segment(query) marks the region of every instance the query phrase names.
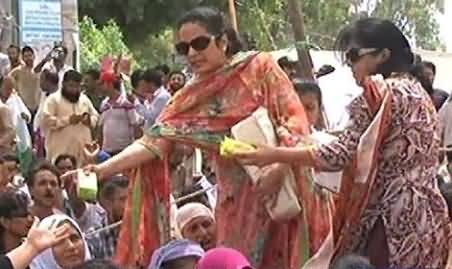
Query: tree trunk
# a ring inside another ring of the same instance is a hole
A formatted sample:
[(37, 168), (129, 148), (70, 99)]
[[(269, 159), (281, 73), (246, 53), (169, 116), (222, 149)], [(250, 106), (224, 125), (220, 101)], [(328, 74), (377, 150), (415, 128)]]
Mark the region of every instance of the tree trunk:
[(300, 4), (299, 5), (300, 0), (288, 0), (288, 13), (290, 22), (292, 26), (296, 43), (297, 52), (298, 56), (298, 75), (303, 79), (308, 79), (313, 80), (313, 67), (312, 60), (310, 56), (308, 48), (304, 45), (305, 43), (304, 25), (303, 16)]
[(230, 0), (228, 1), (229, 7), (229, 11), (232, 24), (233, 28), (237, 33), (238, 31), (238, 24), (236, 10), (235, 6), (235, 2), (234, 0)]

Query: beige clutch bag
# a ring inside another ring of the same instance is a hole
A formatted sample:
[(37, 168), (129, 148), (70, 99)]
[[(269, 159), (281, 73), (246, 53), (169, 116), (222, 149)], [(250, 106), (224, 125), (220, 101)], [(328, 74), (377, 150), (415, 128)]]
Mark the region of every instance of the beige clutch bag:
[[(249, 117), (232, 127), (231, 132), (233, 137), (238, 140), (251, 144), (265, 144), (273, 146), (277, 146), (277, 139), (273, 125), (269, 117), (267, 109), (260, 107)], [(273, 220), (287, 220), (299, 214), (302, 209), (294, 190), (295, 184), (294, 175), (292, 169), (288, 166), (283, 186), (282, 187), (274, 201), (269, 202), (266, 206), (269, 214)], [(259, 167), (253, 166), (244, 166), (245, 171), (246, 170), (254, 184), (257, 183), (263, 171)]]

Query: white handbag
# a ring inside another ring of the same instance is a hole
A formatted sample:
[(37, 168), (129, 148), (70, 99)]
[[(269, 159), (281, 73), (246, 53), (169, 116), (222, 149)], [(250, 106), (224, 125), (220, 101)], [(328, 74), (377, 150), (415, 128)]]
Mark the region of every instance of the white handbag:
[[(252, 115), (233, 126), (231, 130), (232, 136), (236, 139), (251, 144), (264, 144), (272, 146), (277, 146), (277, 139), (273, 125), (269, 117), (267, 109), (263, 107), (259, 107)], [(295, 180), (293, 172), (289, 165), (285, 174), (285, 178), (282, 186), (276, 198), (276, 201), (269, 201), (266, 206), (269, 214), (273, 220), (287, 220), (297, 215), (301, 212), (302, 208), (295, 193)], [(263, 171), (259, 167), (253, 166), (244, 166), (244, 167), (254, 184), (257, 184), (260, 177)]]

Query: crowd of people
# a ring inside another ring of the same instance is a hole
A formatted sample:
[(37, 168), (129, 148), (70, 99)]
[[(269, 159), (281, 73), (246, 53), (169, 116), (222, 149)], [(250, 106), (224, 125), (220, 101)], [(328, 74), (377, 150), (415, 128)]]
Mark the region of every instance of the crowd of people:
[[(330, 68), (314, 71), (312, 80), (298, 79), (296, 63), (285, 58), (275, 61), (270, 54), (252, 50), (227, 23), (221, 12), (212, 8), (198, 7), (181, 18), (176, 29), (175, 51), (188, 61), (183, 70), (172, 70), (165, 64), (127, 74), (121, 73), (115, 65), (78, 72), (66, 63), (68, 51), (62, 44), (58, 45), (38, 64), (32, 48), (12, 45), (7, 49), (8, 60), (0, 66), (0, 252), (0, 268), (61, 269), (109, 269), (130, 268), (167, 269), (212, 269), (387, 268), (447, 268), (451, 240), (450, 212), (452, 205), (452, 142), (451, 99), (448, 92), (433, 88), (436, 66), (414, 55), (408, 41), (399, 29), (390, 21), (371, 18), (361, 19), (347, 26), (340, 32), (335, 45), (343, 60), (352, 69), (354, 78), (363, 91), (348, 107), (349, 123), (342, 132), (329, 133), (323, 111), (322, 92), (316, 79), (335, 70)], [(231, 128), (262, 107), (266, 108), (277, 138), (277, 147), (253, 144), (254, 150), (237, 152), (226, 158), (218, 151), (225, 136), (231, 136)], [(296, 214), (279, 218), (269, 214), (268, 203), (275, 199), (288, 177), (293, 183), (291, 187), (301, 208)], [(339, 181), (339, 190), (332, 191), (320, 185), (316, 179), (322, 170)], [(254, 183), (244, 166), (259, 166), (259, 180)], [(315, 140), (314, 133), (325, 133), (335, 138), (327, 143)], [(95, 185), (86, 182), (89, 175), (95, 175)]]

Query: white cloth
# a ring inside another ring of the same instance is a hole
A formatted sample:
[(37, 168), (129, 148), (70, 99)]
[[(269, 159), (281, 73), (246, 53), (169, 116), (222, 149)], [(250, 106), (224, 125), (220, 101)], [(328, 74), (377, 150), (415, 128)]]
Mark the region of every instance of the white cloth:
[[(91, 255), (89, 250), (88, 245), (79, 226), (76, 221), (67, 216), (63, 214), (56, 214), (48, 217), (41, 221), (39, 226), (45, 228), (52, 229), (59, 226), (64, 222), (69, 222), (73, 227), (77, 229), (81, 236), (84, 244), (85, 250), (85, 255), (84, 260), (87, 261), (91, 259)], [(30, 265), (30, 269), (63, 269), (57, 263), (53, 254), (52, 249), (47, 249), (39, 255), (35, 257)]]
[(192, 202), (194, 203), (189, 203), (182, 206), (182, 207), (178, 209), (176, 219), (177, 225), (180, 232), (182, 232), (185, 226), (188, 224), (193, 220), (199, 217), (207, 217), (213, 220), (214, 221), (215, 219), (213, 213), (209, 208), (204, 205), (200, 203)]
[(52, 60), (51, 62), (47, 62), (44, 66), (42, 70), (48, 70), (53, 73), (58, 73), (59, 80), (58, 89), (61, 89), (62, 87), (62, 86), (64, 75), (67, 71), (72, 70), (74, 68), (66, 64), (64, 64), (62, 68), (58, 71)]
[(4, 76), (7, 75), (7, 72), (9, 68), (9, 59), (7, 55), (3, 53), (0, 52), (0, 75)]
[(449, 98), (439, 111), (440, 129), (442, 140), (442, 146), (452, 145), (452, 99), (450, 98)]
[(17, 145), (19, 152), (25, 152), (29, 147), (31, 150), (32, 144), (31, 136), (30, 134), (27, 125), (28, 122), (23, 119), (21, 115), (25, 113), (30, 121), (31, 119), (31, 114), (30, 112), (22, 100), (17, 94), (13, 92), (6, 102), (6, 104), (11, 112), (12, 120), (14, 126), (16, 130), (16, 137)]

